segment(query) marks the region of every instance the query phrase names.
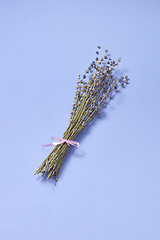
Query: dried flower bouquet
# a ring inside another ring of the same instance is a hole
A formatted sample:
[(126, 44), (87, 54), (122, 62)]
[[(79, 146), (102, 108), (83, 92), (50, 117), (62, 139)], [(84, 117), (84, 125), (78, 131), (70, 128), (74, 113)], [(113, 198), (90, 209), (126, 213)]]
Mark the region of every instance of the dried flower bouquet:
[(76, 137), (93, 119), (96, 115), (117, 90), (121, 86), (125, 86), (128, 82), (128, 76), (117, 78), (112, 75), (114, 71), (120, 61), (120, 57), (116, 62), (109, 57), (108, 50), (105, 50), (105, 53), (103, 57), (99, 58), (99, 51), (102, 47), (98, 46), (98, 51), (96, 51), (97, 56), (95, 60), (89, 66), (82, 78), (79, 74), (73, 105), (69, 125), (63, 135), (63, 139), (52, 138), (60, 141), (59, 142), (50, 144), (46, 146), (56, 145), (52, 151), (49, 155), (43, 162), (37, 170), (35, 174), (42, 173), (42, 176), (46, 176), (47, 180), (53, 176), (55, 177), (55, 183), (57, 182), (62, 163), (64, 159), (70, 144), (76, 146), (80, 145), (77, 142), (73, 141)]

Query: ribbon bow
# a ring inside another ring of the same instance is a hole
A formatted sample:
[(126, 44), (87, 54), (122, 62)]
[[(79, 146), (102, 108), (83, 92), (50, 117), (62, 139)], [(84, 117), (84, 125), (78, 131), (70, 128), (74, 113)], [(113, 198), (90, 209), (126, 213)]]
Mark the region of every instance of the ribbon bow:
[(49, 147), (54, 145), (55, 146), (60, 144), (65, 143), (69, 146), (71, 145), (75, 147), (79, 147), (80, 146), (79, 142), (74, 141), (61, 138), (55, 137), (51, 137), (51, 139), (56, 140), (58, 140), (58, 142), (54, 142), (49, 144), (41, 145), (44, 147)]

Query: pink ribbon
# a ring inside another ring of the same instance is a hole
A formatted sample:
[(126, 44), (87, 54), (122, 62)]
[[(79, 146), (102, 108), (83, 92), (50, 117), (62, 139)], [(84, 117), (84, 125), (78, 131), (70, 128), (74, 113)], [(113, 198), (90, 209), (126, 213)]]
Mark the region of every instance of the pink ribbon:
[(69, 146), (71, 145), (77, 147), (81, 146), (80, 145), (79, 142), (74, 141), (61, 138), (55, 137), (50, 137), (54, 140), (58, 140), (58, 142), (54, 142), (49, 144), (41, 145), (44, 147), (49, 147), (54, 145), (55, 146), (60, 144), (65, 143)]

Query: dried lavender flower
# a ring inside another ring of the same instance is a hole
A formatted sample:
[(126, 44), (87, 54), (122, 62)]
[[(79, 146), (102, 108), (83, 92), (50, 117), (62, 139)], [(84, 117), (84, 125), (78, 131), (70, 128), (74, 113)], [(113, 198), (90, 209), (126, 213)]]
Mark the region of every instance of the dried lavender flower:
[[(123, 87), (127, 84), (129, 80), (128, 76), (116, 78), (113, 75), (115, 68), (121, 60), (121, 57), (117, 61), (113, 60), (107, 56), (109, 50), (105, 50), (105, 53), (99, 62), (97, 56), (95, 60), (91, 63), (83, 76), (78, 75), (78, 80), (75, 93), (74, 102), (72, 107), (69, 125), (67, 129), (63, 135), (63, 142), (55, 147), (49, 155), (43, 162), (37, 170), (35, 174), (42, 173), (42, 176), (46, 175), (47, 179), (51, 178), (53, 175), (55, 178), (55, 183), (57, 182), (61, 166), (69, 147), (66, 140), (70, 141), (74, 140), (77, 135), (88, 125), (111, 98), (118, 88)], [(98, 46), (98, 50), (95, 54), (99, 55), (100, 46)], [(87, 78), (89, 71), (91, 75)]]

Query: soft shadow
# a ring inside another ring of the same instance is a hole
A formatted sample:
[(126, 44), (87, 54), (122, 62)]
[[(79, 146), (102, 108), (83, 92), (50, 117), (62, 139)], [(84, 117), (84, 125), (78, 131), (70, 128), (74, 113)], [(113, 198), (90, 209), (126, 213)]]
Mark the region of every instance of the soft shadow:
[(55, 186), (55, 178), (53, 176), (49, 179), (47, 179), (47, 175), (46, 174), (43, 176), (42, 177), (42, 173), (40, 173), (36, 176), (36, 180), (41, 182), (43, 184), (52, 184), (53, 185), (54, 184)]

